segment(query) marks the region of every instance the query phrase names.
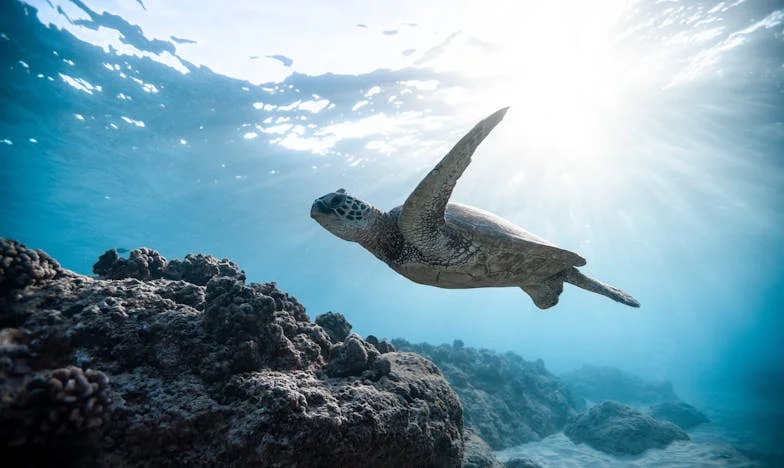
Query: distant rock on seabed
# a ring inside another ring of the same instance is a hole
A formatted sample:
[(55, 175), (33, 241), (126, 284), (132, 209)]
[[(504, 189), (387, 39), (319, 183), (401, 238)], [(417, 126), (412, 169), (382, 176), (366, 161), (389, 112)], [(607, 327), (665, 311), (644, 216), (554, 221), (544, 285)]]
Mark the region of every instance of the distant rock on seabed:
[(565, 435), (576, 444), (585, 443), (597, 450), (614, 455), (636, 455), (652, 448), (664, 448), (674, 441), (681, 440), (689, 440), (689, 436), (673, 423), (657, 420), (634, 409), (613, 401), (606, 401), (592, 407), (575, 418), (564, 430)]
[(350, 326), (340, 314), (331, 314), (313, 324), (298, 300), (278, 290), (274, 283), (245, 284), (245, 275), (234, 263), (199, 254), (170, 262), (151, 249), (136, 249), (126, 259), (109, 250), (94, 267), (100, 280), (65, 270), (46, 253), (0, 238), (0, 448), (3, 454), (2, 466), (29, 466), (88, 467), (173, 466), (350, 467), (460, 466), (463, 455), (463, 416), (460, 402), (435, 364), (414, 353), (398, 352), (386, 341), (371, 343), (349, 332)]
[(709, 418), (693, 406), (681, 401), (661, 403), (650, 408), (650, 415), (654, 418), (659, 420), (672, 422), (684, 430), (689, 430), (701, 424), (709, 422)]

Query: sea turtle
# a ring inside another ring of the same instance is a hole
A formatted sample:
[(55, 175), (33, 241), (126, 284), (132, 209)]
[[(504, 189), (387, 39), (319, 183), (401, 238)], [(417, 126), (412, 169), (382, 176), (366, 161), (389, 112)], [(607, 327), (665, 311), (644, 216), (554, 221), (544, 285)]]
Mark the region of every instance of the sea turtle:
[(403, 204), (385, 213), (366, 202), (351, 196), (341, 189), (318, 198), (311, 207), (311, 216), (326, 229), (341, 239), (357, 242), (401, 275), (415, 282), (444, 288), (521, 287), (539, 308), (546, 309), (557, 304), (565, 282), (633, 307), (639, 307), (639, 302), (623, 291), (582, 274), (576, 267), (585, 266), (586, 260), (576, 253), (562, 249), (496, 215), (474, 207), (449, 202), (449, 198), (459, 178), (467, 167), (476, 148), (503, 118), (509, 108), (503, 108), (484, 119), (468, 132), (419, 184)]

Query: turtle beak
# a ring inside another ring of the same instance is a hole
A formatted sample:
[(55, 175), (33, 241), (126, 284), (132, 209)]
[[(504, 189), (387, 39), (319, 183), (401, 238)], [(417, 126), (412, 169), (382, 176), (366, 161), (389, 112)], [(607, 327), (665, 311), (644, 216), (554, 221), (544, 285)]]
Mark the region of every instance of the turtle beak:
[(327, 206), (321, 199), (316, 199), (312, 205), (310, 214), (312, 218), (316, 218), (318, 216), (326, 214), (330, 214), (334, 211)]

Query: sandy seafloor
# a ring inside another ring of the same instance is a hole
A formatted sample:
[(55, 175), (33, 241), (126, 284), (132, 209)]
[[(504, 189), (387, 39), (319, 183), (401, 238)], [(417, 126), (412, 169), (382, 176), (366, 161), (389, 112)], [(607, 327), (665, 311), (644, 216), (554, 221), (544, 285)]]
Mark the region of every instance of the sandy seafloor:
[[(779, 439), (780, 429), (771, 431), (770, 424), (777, 425), (780, 420), (776, 412), (767, 407), (750, 407), (745, 410), (711, 407), (704, 411), (711, 421), (686, 431), (691, 440), (674, 442), (664, 449), (650, 449), (640, 455), (618, 457), (596, 450), (585, 444), (574, 444), (562, 431), (541, 440), (495, 452), (500, 461), (508, 461), (515, 458), (530, 458), (546, 468), (575, 467), (668, 467), (680, 468), (717, 467), (764, 467), (777, 468), (784, 467), (784, 447)], [(646, 412), (646, 407), (632, 405), (639, 411)]]
[(529, 443), (495, 453), (502, 462), (523, 456), (533, 460), (548, 468), (571, 467), (577, 468), (602, 467), (671, 467), (675, 468), (718, 467), (755, 467), (762, 466), (748, 458), (732, 446), (715, 440), (716, 435), (710, 426), (690, 432), (691, 441), (682, 441), (674, 442), (664, 449), (651, 449), (638, 456), (616, 457), (596, 450), (584, 444), (574, 444), (561, 431), (540, 441)]

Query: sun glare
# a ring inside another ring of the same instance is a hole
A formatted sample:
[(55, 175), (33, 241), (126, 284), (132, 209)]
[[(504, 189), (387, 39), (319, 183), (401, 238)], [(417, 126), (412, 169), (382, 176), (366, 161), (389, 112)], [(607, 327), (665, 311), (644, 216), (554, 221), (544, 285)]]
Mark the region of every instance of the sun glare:
[(514, 0), (497, 0), (493, 2), (472, 3), (466, 7), (464, 35), (473, 52), (466, 54), (464, 50), (444, 57), (441, 67), (457, 69), (464, 74), (486, 81), (479, 97), (471, 96), (470, 105), (488, 108), (488, 103), (513, 106), (514, 111), (509, 116), (510, 123), (518, 127), (531, 145), (544, 150), (569, 151), (597, 154), (601, 152), (604, 133), (615, 116), (614, 112), (620, 92), (625, 88), (621, 74), (616, 72), (610, 30), (626, 9), (626, 1), (581, 2), (577, 1), (559, 1), (528, 4), (524, 10)]

